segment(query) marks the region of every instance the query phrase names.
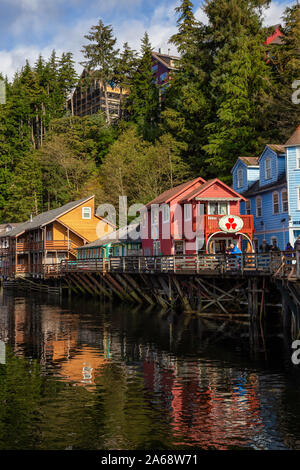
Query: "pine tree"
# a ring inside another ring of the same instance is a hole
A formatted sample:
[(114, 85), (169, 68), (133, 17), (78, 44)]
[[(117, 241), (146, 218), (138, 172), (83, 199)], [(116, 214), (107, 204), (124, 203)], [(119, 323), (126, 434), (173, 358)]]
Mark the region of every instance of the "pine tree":
[(91, 42), (83, 47), (82, 51), (85, 59), (81, 64), (87, 69), (88, 73), (92, 73), (94, 79), (98, 79), (102, 82), (104, 90), (107, 121), (110, 125), (111, 121), (110, 112), (108, 104), (107, 86), (113, 79), (117, 55), (119, 51), (115, 49), (116, 39), (113, 35), (113, 30), (111, 25), (105, 26), (101, 19), (98, 24), (91, 27), (89, 34), (83, 36)]
[(133, 76), (130, 96), (127, 101), (127, 109), (131, 117), (131, 120), (137, 124), (139, 132), (143, 137), (145, 139), (150, 141), (154, 140), (158, 133), (158, 126), (160, 117), (159, 98), (159, 93), (158, 88), (155, 83), (152, 71), (152, 48), (150, 43), (148, 34), (145, 33), (141, 43), (141, 56), (138, 61), (137, 69)]
[(264, 38), (260, 9), (269, 3), (262, 0), (207, 0), (205, 10), (208, 15), (209, 21), (207, 32), (208, 39), (213, 57), (213, 68), (211, 72), (209, 84), (210, 96), (209, 100), (213, 108), (212, 122), (206, 126), (208, 142), (203, 148), (207, 154), (206, 162), (209, 163), (212, 173), (218, 169), (218, 175), (229, 181), (230, 170), (239, 155), (255, 154), (259, 151), (264, 135), (264, 122), (267, 115), (267, 98), (271, 91), (270, 69), (265, 61)]
[(123, 103), (123, 90), (132, 91), (132, 82), (134, 74), (136, 71), (138, 62), (137, 55), (136, 51), (131, 49), (127, 42), (123, 44), (123, 49), (119, 57), (116, 62), (115, 69), (114, 77), (114, 81), (120, 89), (120, 112), (119, 117), (121, 120), (124, 116)]
[[(274, 139), (277, 139), (280, 143), (285, 141), (299, 124), (299, 103), (296, 102), (299, 100), (299, 86), (297, 82), (300, 78), (300, 6), (298, 2), (294, 6), (286, 8), (283, 16), (282, 39), (282, 44), (276, 46), (272, 45), (269, 46), (269, 52), (274, 73), (274, 79), (273, 92), (271, 97), (269, 111), (268, 122), (269, 126), (274, 132)], [(296, 93), (295, 97), (292, 96)]]

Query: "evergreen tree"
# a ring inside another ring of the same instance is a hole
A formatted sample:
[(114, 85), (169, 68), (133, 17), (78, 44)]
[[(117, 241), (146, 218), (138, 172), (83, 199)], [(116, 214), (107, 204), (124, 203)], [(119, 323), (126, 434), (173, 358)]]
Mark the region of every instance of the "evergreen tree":
[(89, 34), (85, 35), (85, 38), (91, 42), (83, 47), (82, 51), (85, 59), (81, 64), (87, 69), (88, 73), (92, 73), (94, 79), (98, 79), (102, 82), (104, 90), (107, 121), (110, 125), (111, 121), (110, 112), (108, 104), (107, 85), (113, 80), (116, 61), (116, 58), (118, 54), (118, 50), (115, 49), (116, 39), (113, 35), (113, 31), (111, 25), (105, 26), (101, 19), (98, 24), (91, 27)]
[(152, 48), (150, 43), (148, 34), (145, 32), (141, 45), (141, 56), (138, 61), (137, 69), (133, 76), (130, 96), (127, 101), (127, 108), (131, 117), (131, 120), (137, 124), (139, 133), (143, 136), (143, 138), (150, 141), (154, 140), (158, 133), (158, 125), (160, 117), (159, 98), (158, 88), (155, 83), (152, 71)]
[(134, 74), (136, 71), (138, 62), (137, 55), (136, 51), (131, 49), (127, 42), (123, 44), (123, 49), (119, 57), (116, 62), (114, 78), (114, 81), (120, 89), (120, 112), (119, 117), (121, 120), (124, 116), (123, 101), (123, 90), (132, 91), (132, 82)]

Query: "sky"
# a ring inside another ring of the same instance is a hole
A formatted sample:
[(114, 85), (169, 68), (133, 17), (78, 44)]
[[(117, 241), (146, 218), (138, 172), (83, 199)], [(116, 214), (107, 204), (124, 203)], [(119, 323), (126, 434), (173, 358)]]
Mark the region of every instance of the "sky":
[[(82, 59), (81, 51), (82, 45), (88, 42), (83, 36), (88, 33), (90, 27), (102, 19), (104, 23), (112, 25), (120, 48), (126, 40), (134, 49), (139, 49), (140, 40), (147, 30), (154, 50), (161, 48), (162, 52), (177, 53), (167, 41), (176, 30), (176, 19), (175, 7), (179, 4), (179, 0), (0, 0), (0, 72), (11, 79), (16, 71), (24, 65), (26, 59), (33, 64), (41, 53), (47, 59), (54, 48), (60, 56), (62, 52), (72, 52), (76, 63), (77, 73), (81, 72), (82, 68), (79, 63)], [(264, 12), (264, 21), (266, 25), (279, 24), (284, 9), (293, 4), (294, 0), (273, 0), (269, 9)], [(203, 0), (194, 0), (195, 10), (195, 16), (204, 23), (206, 19), (201, 7)]]

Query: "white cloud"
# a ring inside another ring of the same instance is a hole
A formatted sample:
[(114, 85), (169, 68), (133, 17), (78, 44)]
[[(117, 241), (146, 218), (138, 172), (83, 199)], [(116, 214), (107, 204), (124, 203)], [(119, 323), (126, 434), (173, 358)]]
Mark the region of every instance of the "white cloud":
[(286, 0), (282, 2), (277, 1), (273, 1), (268, 9), (266, 9), (263, 16), (264, 16), (264, 25), (267, 26), (271, 26), (277, 24), (282, 23), (282, 16), (286, 8), (286, 7), (291, 6), (295, 3), (291, 0)]

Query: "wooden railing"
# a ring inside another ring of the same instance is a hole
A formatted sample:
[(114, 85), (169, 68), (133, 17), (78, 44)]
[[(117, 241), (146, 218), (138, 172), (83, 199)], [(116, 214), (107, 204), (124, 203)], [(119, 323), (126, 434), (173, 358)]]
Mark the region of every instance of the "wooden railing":
[(41, 251), (45, 250), (52, 251), (60, 251), (62, 250), (69, 251), (79, 247), (81, 245), (75, 243), (70, 240), (46, 240), (45, 242), (41, 241), (23, 242), (18, 242), (16, 246), (17, 252), (32, 251)]
[(68, 273), (84, 272), (149, 273), (206, 274), (222, 275), (226, 273), (236, 275), (250, 274), (275, 275), (278, 277), (292, 277), (300, 279), (300, 253), (297, 252), (293, 254), (281, 252), (273, 253), (246, 254), (236, 255), (210, 254), (174, 256), (148, 257), (141, 256), (115, 257), (84, 260), (64, 261), (58, 264), (47, 265), (43, 267), (45, 276), (58, 275), (62, 276)]
[[(216, 232), (220, 230), (219, 225), (219, 220), (223, 217), (225, 216), (221, 215), (204, 215), (205, 225), (205, 233), (207, 234), (211, 234)], [(254, 222), (253, 215), (239, 215), (239, 216), (243, 221), (243, 227), (241, 230), (241, 232), (249, 233), (253, 233), (254, 229)]]

